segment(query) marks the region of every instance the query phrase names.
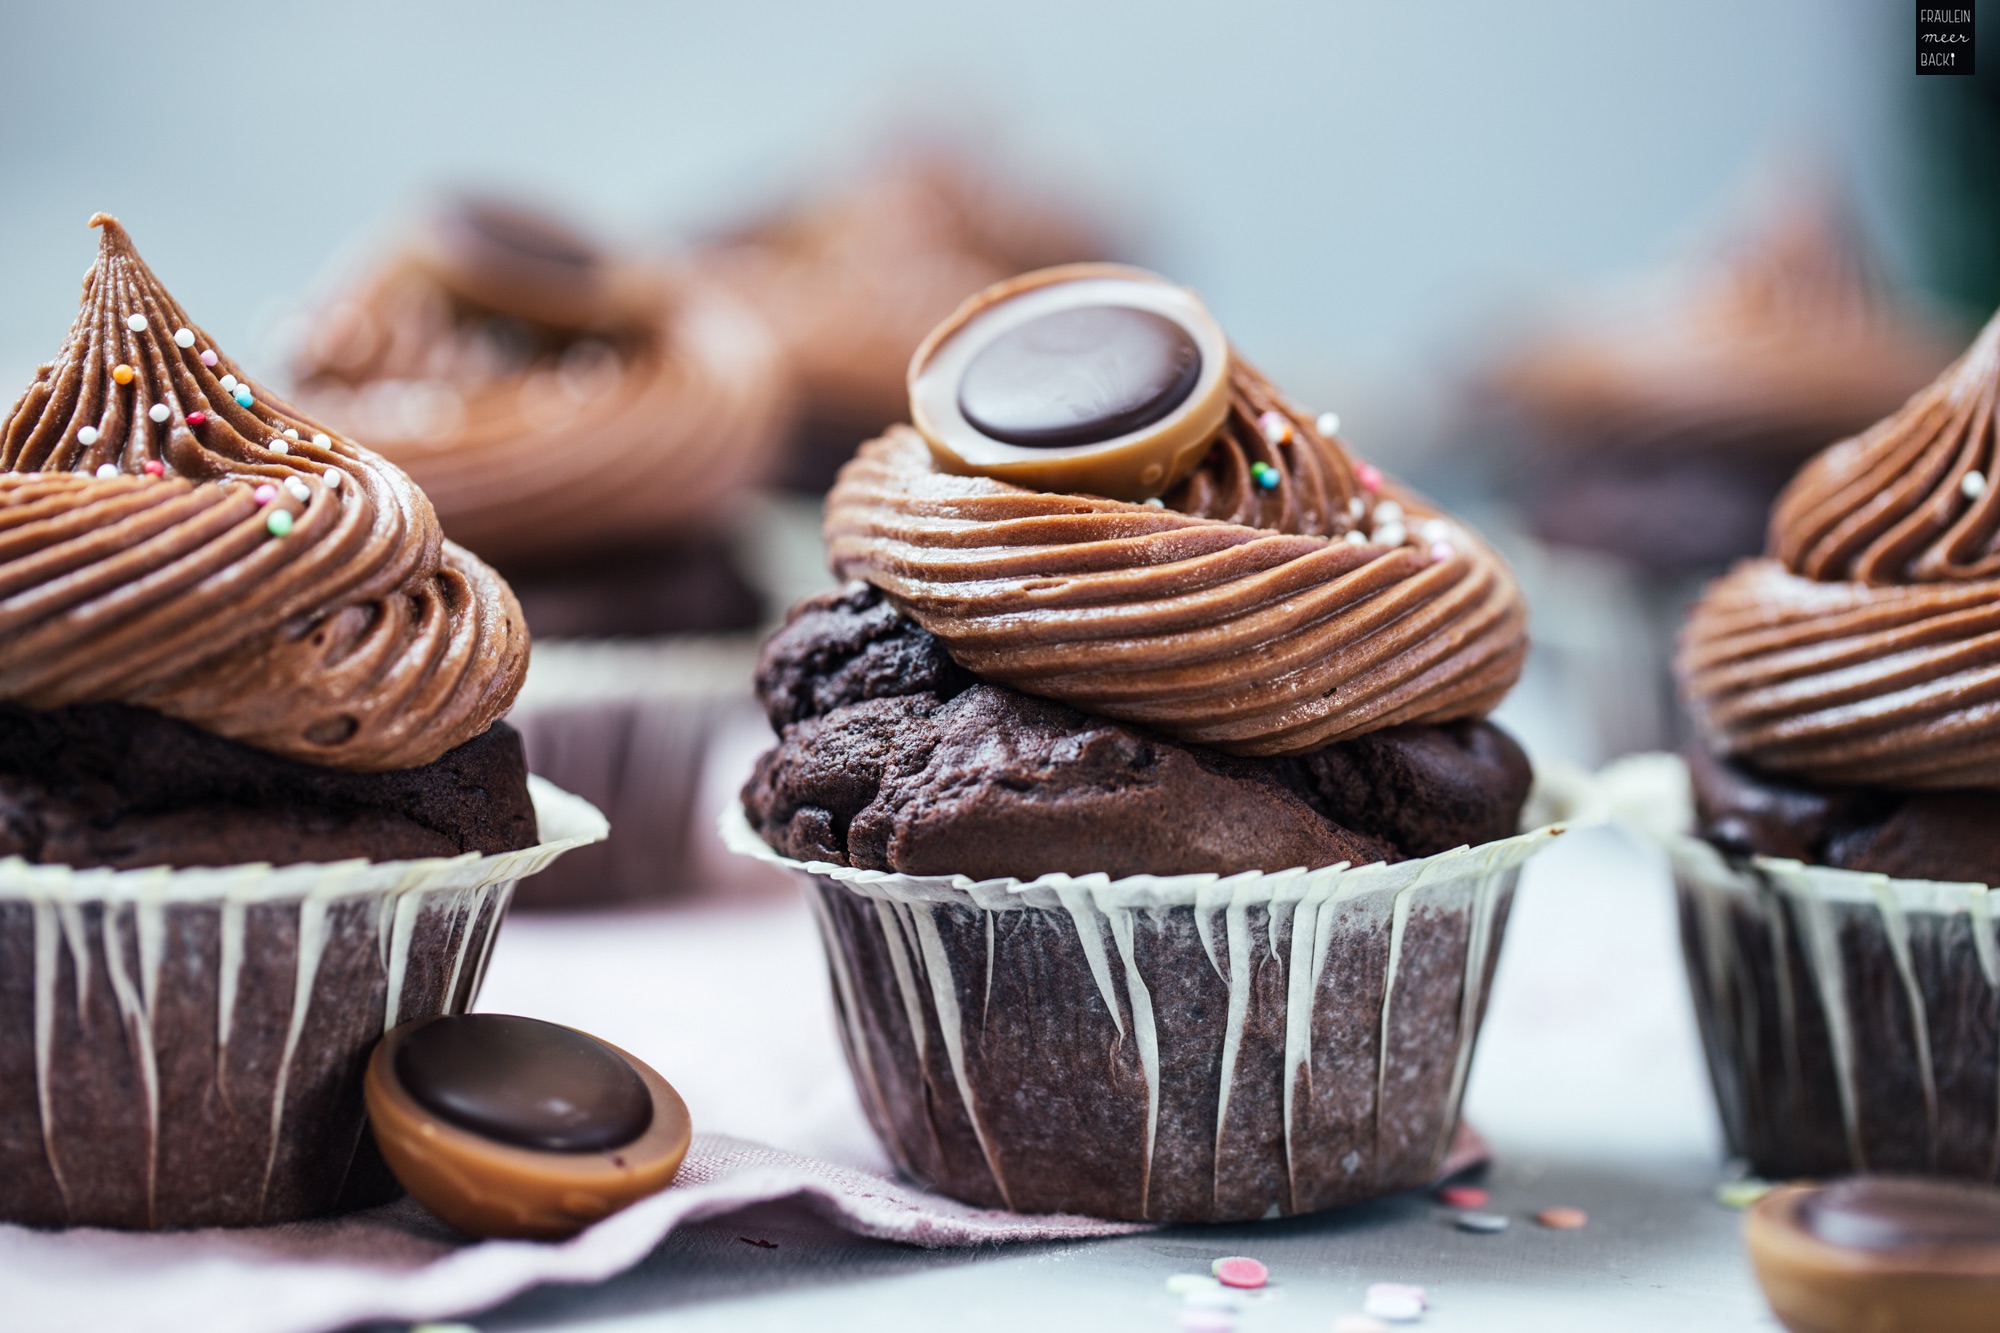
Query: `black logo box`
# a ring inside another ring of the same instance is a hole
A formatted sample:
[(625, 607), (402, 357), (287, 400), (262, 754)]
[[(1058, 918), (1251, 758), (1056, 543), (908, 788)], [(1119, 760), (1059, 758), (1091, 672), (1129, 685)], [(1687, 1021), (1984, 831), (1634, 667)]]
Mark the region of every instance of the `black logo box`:
[(1916, 3), (1915, 54), (1917, 75), (1968, 76), (1975, 74), (1975, 12), (1973, 0), (1960, 0), (1959, 4)]

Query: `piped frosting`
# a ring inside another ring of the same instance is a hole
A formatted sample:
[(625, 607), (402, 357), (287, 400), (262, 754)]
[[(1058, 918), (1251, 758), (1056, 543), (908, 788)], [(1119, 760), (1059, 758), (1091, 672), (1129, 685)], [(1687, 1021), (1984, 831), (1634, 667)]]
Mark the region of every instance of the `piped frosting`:
[(2000, 402), (2000, 317), (1996, 317), (1957, 362), (1892, 416), (1815, 457), (1786, 488), (1773, 511), (1766, 559), (1744, 563), (1710, 587), (1688, 622), (1678, 663), (1683, 689), (1704, 731), (1720, 751), (1771, 771), (1825, 784), (1931, 788), (2000, 787), (2000, 508), (1988, 484), (2000, 462), (1995, 408)]
[(122, 226), (101, 213), (99, 258), (85, 280), (82, 307), (56, 359), (43, 367), (0, 425), (0, 698), (40, 709), (94, 701), (146, 706), (227, 737), (325, 767), (370, 771), (420, 766), (482, 731), (511, 704), (526, 669), (528, 639), (513, 595), (493, 571), (443, 538), (428, 500), (399, 469), (269, 395), (192, 323), (139, 257)]

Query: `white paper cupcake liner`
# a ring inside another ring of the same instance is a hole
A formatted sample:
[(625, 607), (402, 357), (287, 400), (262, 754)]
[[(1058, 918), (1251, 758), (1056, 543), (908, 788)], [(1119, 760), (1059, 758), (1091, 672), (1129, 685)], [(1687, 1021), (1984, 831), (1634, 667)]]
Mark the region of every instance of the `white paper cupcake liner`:
[(1646, 754), (1612, 765), (1599, 776), (1601, 807), (1664, 849), (1676, 883), (1684, 951), (1696, 1010), (1728, 1140), (1759, 1173), (1776, 1179), (1874, 1170), (2000, 1179), (2000, 942), (1994, 926), (2000, 891), (1983, 884), (1906, 879), (1762, 856), (1734, 863), (1691, 832), (1694, 822), (1686, 767), (1676, 756)]
[(668, 900), (715, 888), (742, 863), (724, 854), (714, 832), (716, 819), (757, 749), (769, 743), (769, 729), (750, 689), (759, 640), (753, 635), (683, 636), (633, 640), (556, 640), (536, 643), (527, 682), (507, 721), (521, 733), (531, 770), (598, 805), (613, 829), (604, 843), (574, 853), (516, 893), (516, 907), (528, 911)]
[(0, 860), (0, 1220), (50, 1226), (174, 1227), (268, 1223), (322, 1214), (338, 1206), (355, 1164), (363, 1123), (360, 1080), (367, 1053), (382, 1032), (408, 1019), (465, 1010), (478, 992), (495, 932), (518, 881), (605, 834), (605, 820), (590, 804), (538, 778), (529, 778), (542, 842), (520, 851), (405, 861), (110, 870)]
[(1031, 881), (905, 875), (783, 858), (762, 842), (737, 807), (724, 816), (723, 837), (732, 850), (803, 876), (823, 930), (846, 1051), (866, 1113), (901, 1169), (918, 1181), (978, 1205), (1160, 1221), (1225, 1221), (1306, 1212), (1420, 1185), (1432, 1179), (1450, 1141), (1511, 898), (1522, 864), (1561, 830), (1554, 827), (1404, 863), (1217, 876), (1046, 875)]

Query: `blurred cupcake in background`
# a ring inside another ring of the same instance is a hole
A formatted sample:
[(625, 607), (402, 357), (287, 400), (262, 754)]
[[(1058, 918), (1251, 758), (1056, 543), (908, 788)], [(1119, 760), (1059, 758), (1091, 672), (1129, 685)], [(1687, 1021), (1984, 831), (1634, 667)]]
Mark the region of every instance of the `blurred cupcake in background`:
[(733, 558), (729, 524), (776, 458), (792, 407), (778, 346), (757, 313), (733, 294), (665, 260), (609, 248), (566, 221), (518, 204), (460, 196), (431, 211), (399, 244), (310, 320), (293, 369), (302, 401), (405, 467), (432, 497), (445, 531), (506, 573), (538, 640), (531, 674), (512, 715), (534, 768), (605, 808), (619, 833), (521, 896), (528, 907), (655, 897), (699, 876), (691, 861), (714, 816), (695, 814), (706, 756), (719, 735), (757, 714), (746, 687), (763, 600)]
[(859, 445), (902, 417), (906, 406), (905, 374), (912, 355), (926, 334), (970, 295), (1007, 276), (1056, 264), (1107, 257), (1110, 242), (1076, 212), (975, 167), (964, 153), (935, 149), (894, 155), (841, 190), (796, 202), (724, 239), (704, 257), (703, 268), (721, 278), (762, 312), (780, 340), (802, 398), (798, 434), (778, 476), (789, 488), (823, 493)]

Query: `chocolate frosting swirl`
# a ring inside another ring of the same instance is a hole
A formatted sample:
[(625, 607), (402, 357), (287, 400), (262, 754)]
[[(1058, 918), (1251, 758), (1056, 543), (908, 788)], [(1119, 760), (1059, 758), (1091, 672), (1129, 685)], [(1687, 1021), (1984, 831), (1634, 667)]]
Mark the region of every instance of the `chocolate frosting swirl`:
[(1038, 492), (988, 478), (941, 474), (918, 433), (902, 426), (863, 446), (828, 496), (825, 532), (835, 572), (871, 582), (944, 643), (956, 661), (983, 678), (1232, 752), (1261, 755), (1302, 753), (1382, 727), (1481, 716), (1495, 706), (1518, 676), (1526, 646), (1524, 608), (1509, 571), (1477, 537), (1347, 454), (1237, 358), (1230, 416), (1204, 463), (1160, 503), (1126, 503), (1088, 495)]
[(99, 214), (100, 250), (66, 341), (0, 423), (0, 698), (41, 709), (94, 701), (144, 705), (232, 739), (329, 768), (376, 771), (419, 766), (480, 733), (510, 705), (526, 670), (528, 639), (511, 591), (487, 566), (443, 539), (430, 503), (400, 470), (268, 395), (220, 353), (159, 284), (116, 221)]
[(294, 368), (303, 402), (330, 419), (351, 425), (415, 477), (453, 537), (509, 571), (672, 544), (716, 523), (725, 501), (756, 481), (774, 457), (790, 405), (772, 334), (746, 303), (691, 273), (619, 256), (553, 219), (505, 205), (465, 199), (443, 210), (403, 249), (322, 313)]
[(1719, 750), (1765, 769), (1825, 784), (1931, 788), (2000, 787), (2000, 507), (1990, 483), (2000, 465), (2000, 317), (1996, 317), (1955, 364), (1890, 418), (1814, 457), (1782, 494), (1772, 514), (1767, 559), (1744, 563), (1710, 588), (1689, 619), (1677, 668), (1701, 728)]

